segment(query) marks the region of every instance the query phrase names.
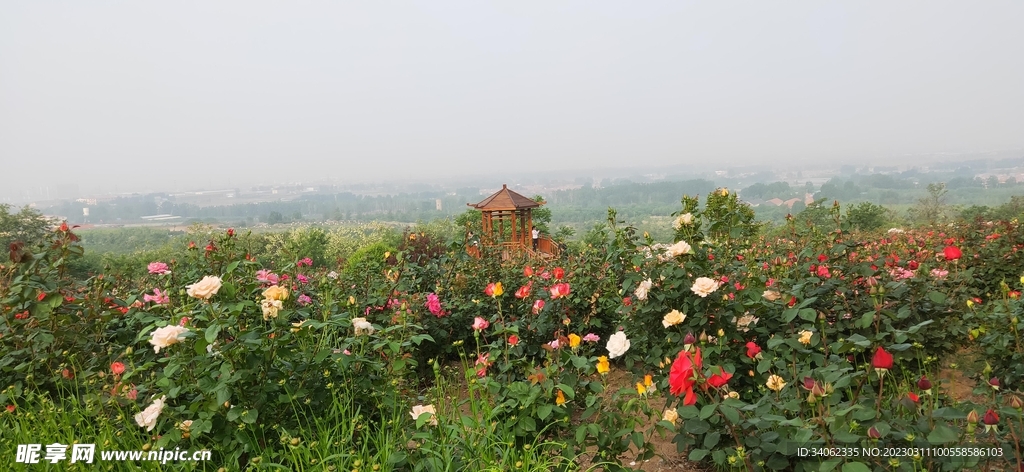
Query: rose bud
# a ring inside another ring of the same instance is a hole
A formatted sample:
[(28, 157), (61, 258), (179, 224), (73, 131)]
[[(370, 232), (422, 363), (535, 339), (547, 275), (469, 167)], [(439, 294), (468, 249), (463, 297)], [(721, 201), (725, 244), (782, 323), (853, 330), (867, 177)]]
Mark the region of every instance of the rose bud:
[(926, 378), (928, 377), (922, 376), (917, 383), (918, 388), (923, 391), (927, 394), (929, 394), (932, 387), (932, 382), (931, 384), (930, 380)]
[(971, 410), (968, 414), (966, 418), (967, 422), (970, 424), (977, 424), (979, 420), (979, 416), (976, 410)]

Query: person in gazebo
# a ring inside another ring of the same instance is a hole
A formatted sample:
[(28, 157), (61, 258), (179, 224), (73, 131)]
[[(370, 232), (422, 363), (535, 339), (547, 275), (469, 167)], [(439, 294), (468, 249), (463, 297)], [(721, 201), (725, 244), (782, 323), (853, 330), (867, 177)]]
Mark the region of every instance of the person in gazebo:
[(538, 248), (540, 232), (535, 225), (532, 228), (532, 247), (535, 252)]

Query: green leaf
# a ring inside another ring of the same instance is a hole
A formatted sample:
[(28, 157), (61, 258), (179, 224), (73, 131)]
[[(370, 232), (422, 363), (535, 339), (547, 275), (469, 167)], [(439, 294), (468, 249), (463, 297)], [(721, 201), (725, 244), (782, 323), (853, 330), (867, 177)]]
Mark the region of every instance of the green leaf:
[(691, 451), (688, 457), (689, 460), (695, 462), (699, 461), (703, 459), (708, 455), (710, 451), (706, 449), (695, 449)]
[(859, 435), (846, 430), (840, 430), (833, 435), (833, 437), (837, 442), (844, 443), (856, 443), (862, 439), (862, 436)]
[(226, 268), (226, 272), (224, 273), (230, 273), (234, 271), (237, 267), (238, 266), (240, 261), (236, 260), (228, 264)]
[(959, 438), (957, 431), (943, 424), (939, 424), (928, 434), (927, 439), (931, 444), (942, 444), (957, 441)]
[(559, 390), (563, 391), (569, 401), (574, 400), (575, 394), (573, 389), (567, 385), (563, 384), (558, 384), (557, 387)]
[(644, 442), (644, 438), (642, 433), (638, 431), (634, 431), (631, 436), (633, 444), (638, 448), (642, 448)]
[(518, 424), (524, 431), (531, 432), (536, 431), (536, 422), (532, 417), (528, 416), (523, 416), (519, 419)]
[(817, 317), (817, 313), (814, 309), (808, 308), (803, 309), (799, 310), (799, 317), (803, 320), (811, 322), (815, 321)]
[(205, 330), (205, 339), (207, 343), (212, 344), (216, 340), (218, 335), (221, 328), (218, 324), (214, 324), (210, 326)]
[(871, 468), (867, 465), (861, 462), (849, 462), (843, 465), (842, 472), (871, 472)]
[(861, 328), (867, 328), (871, 326), (874, 320), (875, 312), (867, 312), (862, 315), (857, 324)]
[(713, 449), (720, 441), (721, 433), (716, 431), (710, 433), (705, 436), (704, 441), (704, 447), (709, 449)]
[(818, 472), (829, 472), (833, 470), (842, 462), (843, 458), (833, 458), (823, 462), (819, 465)]
[(719, 409), (730, 423), (734, 424), (738, 424), (740, 421), (739, 411), (737, 409), (727, 405), (720, 405)]
[(546, 404), (538, 407), (537, 411), (537, 415), (539, 419), (543, 420), (547, 418), (551, 414), (553, 407), (551, 404)]
[(252, 424), (256, 422), (258, 418), (258, 410), (245, 410), (241, 416), (243, 423)]
[(696, 418), (699, 412), (697, 408), (691, 405), (687, 405), (677, 409), (677, 410), (681, 419), (687, 419)]
[[(798, 310), (794, 308), (790, 308), (783, 311), (782, 318), (783, 323), (789, 324), (795, 319), (798, 314)], [(771, 340), (769, 340), (769, 347), (771, 347)]]
[(862, 409), (854, 410), (853, 414), (851, 415), (855, 420), (863, 422), (869, 420), (876, 419), (876, 413), (873, 409), (863, 408)]
[(578, 369), (583, 369), (587, 368), (588, 364), (589, 364), (588, 359), (581, 356), (572, 356), (571, 361), (574, 366)]
[(813, 430), (808, 428), (802, 428), (797, 430), (793, 437), (794, 443), (799, 444), (803, 444), (810, 440), (813, 434)]
[(699, 416), (699, 419), (705, 420), (711, 417), (714, 413), (716, 409), (717, 405), (713, 404), (709, 404), (701, 408)]
[(945, 294), (936, 291), (932, 291), (927, 294), (930, 301), (936, 304), (944, 304), (947, 298)]
[(685, 422), (685, 429), (688, 433), (693, 434), (703, 434), (709, 431), (711, 426), (707, 421), (696, 419), (690, 419)]

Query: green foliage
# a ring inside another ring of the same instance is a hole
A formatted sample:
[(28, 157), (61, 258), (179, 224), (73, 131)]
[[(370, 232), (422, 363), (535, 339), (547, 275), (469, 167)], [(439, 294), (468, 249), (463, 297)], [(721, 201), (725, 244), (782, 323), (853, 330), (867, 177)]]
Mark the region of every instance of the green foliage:
[(847, 212), (846, 219), (852, 227), (862, 231), (873, 231), (881, 229), (886, 226), (889, 220), (888, 212), (884, 207), (868, 202), (862, 202), (851, 207)]
[[(965, 347), (973, 320), (955, 307), (969, 296), (979, 276), (988, 282), (1000, 274), (983, 273), (971, 258), (949, 259), (931, 257), (955, 241), (938, 231), (893, 233), (882, 243), (847, 240), (850, 223), (840, 221), (840, 206), (820, 207), (820, 220), (831, 221), (833, 230), (792, 220), (785, 239), (706, 242), (700, 235), (701, 224), (683, 225), (677, 236), (684, 241), (705, 241), (686, 251), (655, 257), (655, 247), (644, 248), (633, 257), (634, 272), (628, 272), (622, 287), (640, 299), (622, 320), (632, 341), (629, 357), (652, 368), (672, 364), (669, 377), (658, 385), (680, 396), (673, 404), (681, 422), (675, 442), (689, 459), (708, 461), (721, 468), (817, 470), (823, 458), (798, 454), (798, 447), (867, 447), (880, 443), (868, 435), (871, 427), (887, 447), (924, 447), (976, 443), (1009, 456), (1019, 455), (1012, 430), (1000, 429), (998, 434), (985, 434), (964, 420), (969, 409), (991, 409), (1019, 426), (1021, 410), (1005, 406), (1015, 395), (996, 396), (986, 405), (957, 405), (938, 391), (922, 392), (916, 381), (923, 375), (934, 375), (935, 361)], [(893, 466), (885, 458), (848, 457), (831, 459), (830, 467), (873, 469)], [(924, 457), (924, 469), (975, 467), (993, 459), (969, 457), (948, 460)], [(875, 369), (873, 354), (880, 348), (892, 353), (896, 362), (884, 373)], [(999, 241), (1016, 228), (988, 229), (980, 240)], [(992, 351), (1012, 353), (1005, 345), (1014, 338), (1003, 335), (992, 340)], [(683, 212), (692, 214), (696, 223), (708, 217), (695, 211), (697, 202), (684, 200)], [(682, 321), (669, 323), (667, 314), (674, 310), (686, 314)], [(989, 260), (1011, 252), (995, 247)], [(1009, 367), (1014, 359), (1007, 357), (1001, 366)], [(965, 241), (965, 253), (976, 247)], [(1006, 313), (993, 318), (1006, 321)]]
[(19, 241), (30, 247), (40, 243), (50, 223), (41, 213), (27, 206), (16, 212), (12, 212), (12, 206), (8, 204), (0, 204), (0, 247), (7, 249), (12, 242)]
[[(720, 189), (701, 200), (686, 195), (670, 223), (676, 245), (658, 244), (615, 210), (558, 260), (528, 260), (512, 254), (467, 255), (460, 226), (447, 222), (407, 228), (402, 235), (384, 224), (333, 230), (310, 228), (274, 234), (239, 234), (196, 224), (172, 251), (109, 256), (106, 273), (78, 281), (68, 268), (83, 253), (71, 230), (61, 229), (0, 273), (0, 386), (0, 403), (15, 406), (13, 414), (0, 415), (0, 445), (40, 441), (27, 428), (38, 424), (47, 443), (65, 433), (56, 424), (75, 424), (74, 430), (124, 449), (187, 447), (214, 450), (214, 464), (230, 469), (352, 470), (538, 470), (571, 469), (583, 458), (595, 466), (617, 471), (622, 453), (653, 457), (652, 435), (670, 431), (685, 458), (722, 468), (820, 470), (823, 460), (798, 454), (797, 448), (815, 446), (998, 446), (1006, 458), (1020, 457), (1013, 434), (1024, 426), (1016, 400), (1022, 377), (1020, 267), (1024, 267), (1024, 233), (1016, 221), (961, 223), (878, 234), (850, 231), (879, 208), (858, 205), (843, 218), (840, 206), (818, 203), (769, 234), (736, 195)], [(927, 392), (917, 383), (923, 374), (933, 379), (942, 360), (966, 347), (983, 352), (1002, 388), (982, 387), (979, 403), (955, 402), (939, 385)], [(1006, 465), (990, 458), (966, 457), (906, 459), (898, 466), (874, 457), (832, 459), (824, 464), (837, 470), (979, 468)], [(131, 422), (135, 414), (164, 396), (167, 404), (150, 432)], [(185, 289), (208, 275), (219, 277), (219, 290), (208, 298)], [(967, 422), (967, 412), (990, 410), (1002, 419), (991, 429)], [(884, 373), (874, 368), (872, 355), (881, 347), (895, 358)], [(683, 358), (704, 362), (689, 373), (691, 396), (680, 374)], [(161, 344), (153, 334), (180, 325), (183, 335)], [(627, 336), (631, 346), (612, 356), (611, 336)], [(147, 262), (168, 262), (170, 273), (150, 273)], [(430, 404), (436, 414), (410, 415), (411, 406)], [(963, 250), (961, 258), (943, 256), (949, 245)], [(275, 283), (289, 291), (287, 297), (266, 290)], [(768, 386), (773, 375), (787, 384)], [(749, 343), (762, 350), (748, 356)], [(158, 288), (168, 299), (154, 301)]]
[(827, 205), (825, 199), (818, 199), (794, 216), (793, 220), (803, 228), (817, 228), (824, 230), (836, 227), (836, 217), (831, 209), (835, 208), (838, 202), (833, 202), (833, 205)]

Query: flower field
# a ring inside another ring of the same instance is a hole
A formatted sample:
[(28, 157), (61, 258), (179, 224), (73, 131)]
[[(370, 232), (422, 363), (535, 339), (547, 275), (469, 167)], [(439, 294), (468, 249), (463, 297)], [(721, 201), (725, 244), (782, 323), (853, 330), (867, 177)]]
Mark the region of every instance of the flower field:
[[(566, 470), (625, 470), (660, 453), (695, 469), (828, 471), (917, 470), (1024, 470), (1024, 299), (1024, 231), (1016, 221), (968, 222), (874, 233), (853, 232), (836, 204), (828, 227), (792, 219), (769, 232), (733, 194), (722, 189), (701, 200), (684, 196), (674, 227), (676, 240), (661, 245), (609, 214), (602, 242), (570, 251), (559, 260), (504, 259), (497, 254), (469, 257), (460, 238), (409, 230), (398, 245), (369, 245), (344, 262), (316, 263), (304, 253), (272, 258), (251, 236), (228, 229), (191, 243), (166, 260), (138, 261), (137, 276), (113, 270), (85, 277), (73, 276), (68, 265), (84, 251), (67, 224), (53, 231), (46, 246), (13, 245), (0, 273), (0, 429), (0, 462), (14, 458), (20, 444), (89, 443), (102, 450), (209, 450), (209, 461), (59, 463), (58, 470)], [(969, 398), (958, 398), (940, 373), (972, 357), (983, 366), (970, 381), (975, 388)], [(669, 440), (675, 451), (654, 447)]]

